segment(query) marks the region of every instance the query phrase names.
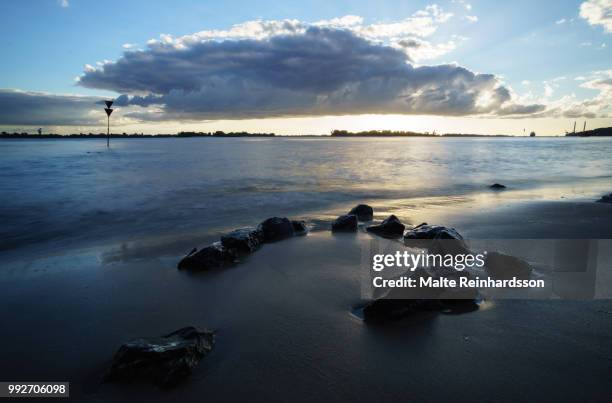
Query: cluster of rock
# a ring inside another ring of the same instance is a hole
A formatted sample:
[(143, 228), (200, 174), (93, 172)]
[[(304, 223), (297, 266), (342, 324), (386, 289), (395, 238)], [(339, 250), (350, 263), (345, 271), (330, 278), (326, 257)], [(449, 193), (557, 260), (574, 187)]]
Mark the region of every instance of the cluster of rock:
[(128, 341), (119, 348), (114, 357), (111, 368), (106, 376), (106, 380), (112, 382), (150, 381), (162, 387), (174, 386), (189, 375), (202, 358), (212, 351), (214, 344), (214, 333), (208, 330), (200, 331), (194, 327), (185, 327), (167, 335), (159, 337), (140, 338)]
[[(370, 322), (393, 320), (418, 312), (451, 313), (467, 312), (477, 309), (478, 289), (449, 289), (441, 288), (421, 290), (421, 295), (415, 295), (413, 290), (392, 289), (383, 297), (370, 302), (362, 310), (364, 320)], [(429, 253), (447, 255), (468, 254), (472, 253), (461, 234), (453, 228), (423, 223), (405, 231), (405, 227), (395, 215), (391, 215), (377, 225), (367, 226), (366, 231), (387, 238), (396, 239), (402, 237), (406, 246), (418, 247), (428, 249)], [(518, 258), (498, 252), (490, 252), (485, 259), (485, 270), (493, 278), (505, 279), (513, 277), (528, 278), (532, 270), (528, 263)], [(469, 270), (461, 271), (437, 268), (433, 270), (420, 268), (410, 275), (420, 277), (453, 277), (472, 276)]]
[[(214, 345), (214, 333), (208, 330), (200, 331), (193, 327), (186, 327), (161, 337), (134, 339), (123, 344), (115, 354), (112, 365), (106, 377), (108, 381), (122, 381), (146, 380), (165, 387), (172, 386), (188, 376), (201, 359), (211, 351)], [(296, 236), (304, 235), (309, 231), (304, 221), (292, 221), (287, 218), (273, 217), (265, 220), (256, 227), (239, 228), (221, 236), (220, 240), (199, 250), (195, 248), (178, 263), (178, 269), (197, 270), (217, 269), (233, 264), (241, 257), (254, 253), (266, 243), (276, 242)], [(368, 322), (394, 320), (417, 312), (452, 313), (471, 311), (477, 309), (476, 299), (478, 295), (476, 289), (459, 290), (442, 288), (435, 290), (427, 290), (428, 296), (406, 297), (403, 290), (392, 289), (385, 297), (370, 302), (362, 310), (364, 320)], [(379, 224), (367, 226), (365, 231), (385, 238), (394, 239), (403, 238), (405, 245), (425, 247), (432, 253), (471, 253), (462, 236), (453, 228), (423, 223), (406, 231), (405, 225), (394, 215), (390, 215)], [(528, 277), (532, 271), (529, 264), (515, 257), (492, 251), (485, 260), (485, 270), (495, 278)], [(360, 203), (346, 214), (339, 217), (331, 224), (332, 232), (356, 232), (360, 222), (373, 221), (373, 207)], [(442, 272), (434, 272), (420, 267), (410, 275), (439, 277)], [(468, 272), (452, 271), (451, 276), (470, 276)], [(503, 189), (504, 185), (494, 184), (492, 189)], [(612, 200), (612, 195), (603, 197)]]
[(178, 270), (205, 270), (221, 268), (235, 263), (239, 258), (252, 253), (259, 249), (263, 244), (283, 240), (295, 236), (304, 235), (309, 231), (304, 221), (292, 221), (287, 218), (273, 217), (265, 220), (256, 227), (247, 227), (234, 230), (222, 236), (220, 240), (199, 250), (195, 248), (178, 263)]
[[(350, 210), (348, 214), (339, 216), (336, 220), (333, 221), (331, 226), (332, 232), (356, 232), (358, 229), (358, 222), (368, 222), (373, 220), (373, 209), (371, 206), (364, 204), (359, 204)], [(366, 230), (380, 236), (388, 238), (397, 238), (403, 235), (405, 227), (395, 215), (391, 215), (380, 223), (382, 224), (368, 226)]]
[(371, 206), (364, 204), (359, 204), (350, 210), (348, 214), (339, 216), (336, 220), (333, 221), (331, 227), (333, 232), (353, 232), (357, 231), (358, 227), (358, 221), (371, 221), (373, 218), (373, 209)]

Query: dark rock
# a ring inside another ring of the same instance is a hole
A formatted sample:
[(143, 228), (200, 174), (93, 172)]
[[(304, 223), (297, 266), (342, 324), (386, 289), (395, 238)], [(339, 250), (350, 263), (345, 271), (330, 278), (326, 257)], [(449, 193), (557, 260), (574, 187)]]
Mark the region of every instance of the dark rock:
[(404, 235), (404, 239), (446, 239), (463, 240), (463, 238), (454, 228), (450, 228), (442, 226), (432, 225), (428, 225), (427, 223), (423, 223), (407, 231)]
[(277, 217), (273, 217), (267, 219), (260, 224), (258, 228), (263, 232), (263, 236), (264, 242), (273, 242), (278, 241), (292, 237), (294, 234), (293, 226), (290, 220), (286, 218)]
[(397, 238), (403, 235), (405, 227), (395, 215), (391, 215), (380, 224), (367, 227), (367, 231), (371, 232), (380, 236), (388, 238)]
[(239, 255), (243, 255), (252, 253), (259, 249), (264, 241), (264, 236), (263, 231), (259, 228), (247, 227), (243, 228), (237, 229), (221, 237), (221, 243), (223, 247)]
[(345, 215), (339, 216), (336, 220), (332, 222), (332, 232), (353, 232), (357, 231), (358, 225), (358, 221), (357, 216), (352, 214), (348, 214), (350, 215)]
[(349, 215), (355, 215), (358, 219), (360, 221), (371, 221), (373, 218), (373, 209), (371, 206), (364, 204), (359, 204), (350, 210)]
[(532, 269), (527, 262), (519, 258), (501, 253), (497, 252), (488, 252), (485, 261), (485, 269), (488, 274), (497, 279), (510, 279), (514, 277), (526, 279), (530, 276)]
[[(438, 279), (442, 277), (454, 277), (446, 275), (441, 276), (438, 269), (420, 267), (408, 275), (417, 281), (416, 287), (406, 288), (390, 288), (381, 296), (367, 304), (362, 310), (362, 316), (365, 322), (385, 322), (395, 320), (425, 312), (435, 315), (439, 313), (450, 314), (466, 313), (478, 309), (479, 291), (475, 288), (466, 288), (452, 287), (444, 288), (420, 286), (419, 279), (424, 278), (431, 278)], [(462, 276), (467, 274), (454, 271), (456, 275)]]
[(506, 189), (506, 186), (498, 183), (495, 183), (491, 185), (490, 184), (489, 188), (495, 190), (501, 190)]
[(128, 341), (119, 348), (114, 357), (112, 365), (106, 377), (108, 381), (122, 382), (137, 381), (148, 381), (164, 387), (173, 386), (191, 374), (194, 367), (198, 364), (200, 360), (212, 350), (214, 343), (214, 333), (206, 330), (201, 332), (193, 327), (186, 327), (162, 337), (140, 338)]
[(308, 229), (304, 221), (297, 221), (293, 220), (291, 222), (295, 236), (300, 236), (305, 235), (308, 233)]
[(597, 202), (606, 203), (612, 203), (612, 192), (611, 194), (602, 196)]
[(471, 253), (463, 238), (454, 228), (434, 225), (430, 225), (423, 223), (408, 231), (404, 235), (404, 244), (427, 248), (430, 249), (430, 253), (451, 254), (464, 254)]
[(438, 238), (431, 240), (428, 246), (429, 252), (433, 254), (440, 254), (444, 255), (449, 254), (453, 255), (464, 254), (468, 254), (472, 253), (471, 251), (463, 240), (453, 239), (449, 239)]
[(434, 311), (439, 311), (441, 307), (440, 301), (435, 299), (386, 299), (384, 298), (375, 300), (371, 302), (363, 308), (363, 320), (367, 322), (374, 322), (398, 320), (402, 318), (418, 312)]
[(195, 249), (188, 255), (181, 260), (178, 265), (179, 270), (187, 269), (190, 270), (204, 270), (221, 268), (231, 264), (236, 260), (236, 253), (232, 250), (225, 248), (220, 242), (216, 242), (199, 250)]
[(362, 311), (363, 320), (370, 323), (393, 321), (421, 313), (427, 312), (434, 315), (439, 313), (450, 314), (457, 314), (471, 312), (480, 308), (477, 302), (479, 295), (476, 289), (461, 290), (451, 289), (440, 290), (438, 289), (429, 289), (427, 293), (432, 297), (426, 298), (380, 298), (372, 301), (365, 306)]

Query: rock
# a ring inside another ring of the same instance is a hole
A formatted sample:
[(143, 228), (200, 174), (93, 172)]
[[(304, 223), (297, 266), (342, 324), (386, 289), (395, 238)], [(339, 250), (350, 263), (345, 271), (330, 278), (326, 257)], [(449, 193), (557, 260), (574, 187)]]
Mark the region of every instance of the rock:
[(371, 206), (364, 204), (359, 204), (350, 210), (349, 215), (355, 215), (358, 219), (360, 221), (371, 221), (373, 218), (373, 209)]
[(490, 184), (489, 188), (495, 190), (501, 190), (506, 189), (506, 186), (498, 183), (495, 183), (491, 185)]
[(200, 331), (193, 327), (186, 327), (162, 337), (140, 338), (128, 341), (119, 348), (113, 359), (112, 365), (106, 377), (108, 381), (126, 382), (131, 381), (149, 381), (161, 386), (172, 386), (189, 376), (201, 359), (211, 351), (214, 345), (214, 333), (208, 330)]
[(612, 192), (611, 194), (602, 196), (597, 202), (606, 203), (612, 203)]
[(443, 227), (445, 226), (429, 225), (427, 223), (423, 223), (407, 231), (404, 235), (404, 239), (450, 239), (459, 240), (463, 241), (463, 237), (453, 228)]
[(418, 312), (435, 311), (441, 310), (440, 301), (435, 299), (383, 299), (374, 300), (363, 308), (363, 320), (367, 322), (377, 322), (398, 320), (402, 318)]
[(405, 227), (395, 215), (391, 215), (380, 224), (367, 227), (367, 231), (368, 231), (386, 238), (397, 238), (403, 235)]
[(351, 214), (339, 216), (336, 220), (332, 222), (332, 232), (353, 232), (357, 231), (358, 225), (358, 220), (356, 215)]
[(267, 219), (261, 223), (258, 227), (263, 233), (264, 242), (273, 242), (278, 241), (292, 237), (294, 233), (292, 222), (288, 218), (273, 217)]
[(179, 270), (187, 269), (188, 270), (204, 270), (221, 268), (231, 264), (235, 261), (236, 255), (234, 251), (226, 248), (219, 242), (216, 242), (199, 250), (195, 249), (188, 255), (181, 260), (178, 265)]
[(497, 252), (488, 252), (485, 261), (485, 269), (488, 274), (497, 279), (510, 279), (514, 277), (525, 279), (529, 277), (532, 269), (527, 262), (519, 258), (501, 253)]
[(428, 248), (430, 253), (443, 254), (450, 254), (454, 255), (471, 253), (462, 236), (453, 228), (422, 223), (416, 227), (407, 231), (404, 235), (404, 240), (405, 244)]
[(476, 299), (470, 298), (464, 299), (378, 299), (371, 302), (362, 309), (363, 321), (370, 323), (377, 323), (395, 321), (419, 313), (428, 312), (435, 315), (439, 313), (448, 314), (458, 314), (472, 312), (479, 309)]
[(262, 230), (258, 228), (248, 227), (237, 229), (221, 237), (221, 245), (228, 250), (232, 251), (238, 255), (243, 255), (252, 253), (261, 247), (264, 241), (264, 235)]
[(291, 222), (295, 236), (302, 236), (307, 234), (308, 233), (308, 229), (304, 221), (300, 221), (292, 220)]

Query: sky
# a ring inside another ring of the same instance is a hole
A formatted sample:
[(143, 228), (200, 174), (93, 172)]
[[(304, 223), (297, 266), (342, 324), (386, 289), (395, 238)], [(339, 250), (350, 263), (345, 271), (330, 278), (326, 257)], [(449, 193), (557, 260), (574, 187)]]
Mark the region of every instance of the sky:
[(2, 26), (0, 76), (0, 129), (7, 131), (74, 133), (105, 132), (106, 120), (102, 100), (115, 99), (112, 132), (171, 133), (182, 131), (245, 131), (284, 134), (326, 134), (335, 128), (354, 131), (375, 129), (451, 133), (560, 135), (572, 130), (575, 121), (579, 129), (612, 126), (612, 0), (517, 1), (465, 0), (427, 1), (218, 1), (8, 0), (0, 2), (0, 22)]

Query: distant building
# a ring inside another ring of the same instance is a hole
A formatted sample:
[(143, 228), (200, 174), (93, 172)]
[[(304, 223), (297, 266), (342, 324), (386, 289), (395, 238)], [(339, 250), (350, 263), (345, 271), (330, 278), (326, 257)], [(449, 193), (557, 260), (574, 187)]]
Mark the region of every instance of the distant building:
[(530, 134), (530, 137), (535, 137), (536, 135), (536, 134), (533, 130)]

